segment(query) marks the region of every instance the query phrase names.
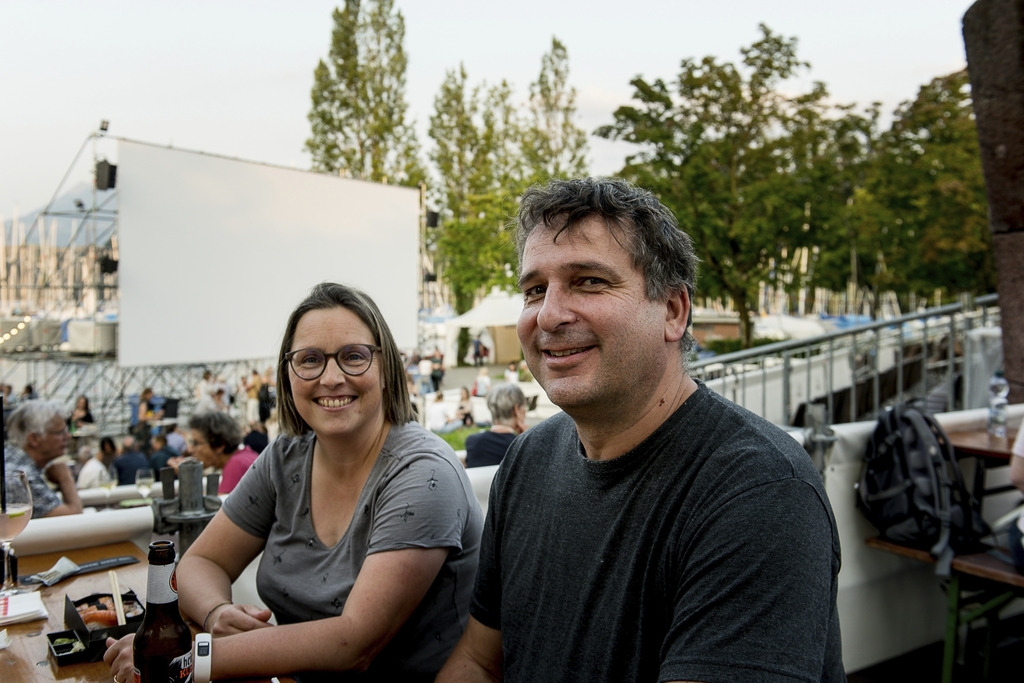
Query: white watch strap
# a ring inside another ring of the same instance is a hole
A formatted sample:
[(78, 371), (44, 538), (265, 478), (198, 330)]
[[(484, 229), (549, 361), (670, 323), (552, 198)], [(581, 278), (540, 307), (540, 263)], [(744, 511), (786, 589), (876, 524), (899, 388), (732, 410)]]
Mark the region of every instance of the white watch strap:
[(209, 683), (211, 678), (212, 656), (212, 636), (208, 633), (200, 633), (195, 636), (194, 667), (194, 683)]

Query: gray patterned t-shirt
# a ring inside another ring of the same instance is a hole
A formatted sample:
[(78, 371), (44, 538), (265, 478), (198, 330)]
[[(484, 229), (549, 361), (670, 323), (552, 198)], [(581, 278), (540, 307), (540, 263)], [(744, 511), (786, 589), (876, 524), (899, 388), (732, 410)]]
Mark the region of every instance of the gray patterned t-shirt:
[(448, 444), (416, 423), (392, 427), (358, 500), (356, 510), (347, 532), (334, 547), (327, 547), (316, 537), (310, 517), (310, 482), (314, 436), (277, 438), (258, 458), (223, 505), (226, 515), (244, 531), (267, 539), (257, 575), (257, 590), (280, 624), (327, 618), (340, 615), (367, 554), (406, 548), (452, 548), (449, 556), (417, 610), (366, 672), (374, 679), (397, 673), (432, 673), (439, 670), (464, 630), (477, 566), (483, 516), (464, 470)]

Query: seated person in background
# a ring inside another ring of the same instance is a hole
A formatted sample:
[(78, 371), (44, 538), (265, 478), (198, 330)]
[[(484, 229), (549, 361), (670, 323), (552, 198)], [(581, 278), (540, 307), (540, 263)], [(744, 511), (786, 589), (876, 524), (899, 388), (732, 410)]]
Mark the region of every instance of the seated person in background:
[(145, 455), (137, 449), (135, 439), (131, 436), (125, 436), (122, 442), (121, 455), (114, 460), (113, 465), (116, 472), (119, 486), (134, 485), (138, 469), (151, 467), (149, 461)]
[(71, 464), (72, 476), (76, 483), (82, 469), (86, 463), (93, 459), (93, 447), (86, 445), (84, 445), (78, 448), (75, 461)]
[(487, 405), (492, 415), (492, 424), (491, 429), (466, 437), (466, 467), (478, 467), (499, 464), (513, 440), (527, 428), (526, 422), (527, 402), (523, 393), (516, 384), (500, 384), (487, 395)]
[[(1020, 491), (1024, 493), (1024, 423), (1022, 423), (1013, 444), (1010, 468), (1010, 480)], [(1018, 573), (1024, 574), (1024, 513), (1009, 527), (1009, 545)]]
[(250, 423), (250, 430), (243, 439), (243, 444), (258, 454), (262, 453), (269, 443), (266, 427), (263, 421), (258, 420)]
[(444, 401), (443, 393), (440, 391), (435, 392), (435, 399), (427, 407), (427, 427), (435, 433), (442, 434), (451, 432), (456, 430), (462, 426), (461, 422), (453, 419), (449, 410)]
[(171, 458), (179, 457), (179, 452), (169, 446), (167, 435), (159, 434), (152, 438), (152, 442), (154, 450), (149, 459), (150, 465), (158, 477), (161, 469), (168, 466), (168, 460)]
[(509, 363), (504, 373), (504, 378), (507, 383), (518, 383), (519, 379), (519, 374), (517, 364), (515, 361)]
[(188, 455), (201, 461), (205, 467), (212, 467), (222, 471), (217, 494), (226, 494), (233, 491), (243, 476), (257, 459), (258, 453), (247, 446), (239, 448), (242, 438), (241, 430), (236, 421), (225, 412), (208, 412), (193, 415), (189, 421), (190, 434)]
[(184, 454), (187, 448), (186, 438), (177, 430), (177, 423), (173, 422), (166, 425), (165, 430), (166, 442), (167, 446), (174, 450), (178, 456)]
[(224, 412), (228, 409), (225, 399), (226, 392), (223, 386), (219, 385), (210, 388), (209, 392), (204, 394), (197, 404), (193, 414), (198, 414), (212, 412)]
[(111, 468), (117, 450), (109, 454), (101, 448), (96, 451), (94, 456), (83, 465), (77, 479), (77, 489), (83, 489), (101, 487), (114, 481), (115, 475)]
[(86, 424), (94, 424), (94, 419), (91, 413), (88, 398), (82, 394), (77, 400), (76, 404), (68, 421), (70, 431), (74, 432), (79, 430)]
[(487, 367), (482, 367), (474, 381), (473, 394), (475, 396), (483, 397), (487, 395), (491, 385), (491, 381)]
[[(19, 470), (24, 470), (32, 490), (33, 504), (33, 518), (39, 518), (82, 513), (83, 507), (77, 492), (71, 470), (65, 462), (50, 463), (64, 454), (69, 437), (64, 406), (54, 401), (36, 400), (24, 400), (9, 416), (6, 427), (9, 442), (4, 446), (6, 474)], [(47, 484), (47, 480), (55, 484), (63, 497), (64, 503)]]
[[(449, 445), (414, 422), (398, 349), (376, 305), (362, 291), (324, 282), (290, 315), (281, 347), (277, 386), (282, 435), (271, 443), (177, 566), (179, 604), (183, 614), (212, 634), (212, 679), (276, 676), (302, 672), (302, 681), (432, 681), (465, 626), (483, 520), (467, 476)], [(256, 583), (261, 599), (273, 610), (278, 626), (268, 623), (272, 611), (232, 603), (231, 583), (262, 552)], [(109, 643), (104, 659), (118, 681), (131, 680), (133, 635)], [(341, 671), (363, 672), (353, 676), (338, 675)]]
[(460, 394), (460, 399), (456, 411), (456, 418), (464, 426), (470, 427), (474, 425), (473, 410), (472, 401), (468, 387), (461, 387)]

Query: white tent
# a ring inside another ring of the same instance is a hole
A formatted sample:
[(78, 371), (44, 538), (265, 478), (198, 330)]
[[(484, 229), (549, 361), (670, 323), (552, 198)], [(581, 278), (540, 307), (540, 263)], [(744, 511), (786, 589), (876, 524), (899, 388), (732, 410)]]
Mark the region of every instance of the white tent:
[(457, 366), (457, 339), (460, 328), (467, 327), (473, 336), (486, 329), (491, 339), (489, 363), (503, 364), (521, 359), (521, 349), (515, 329), (523, 307), (522, 295), (518, 293), (510, 294), (495, 288), (476, 307), (461, 315), (446, 321), (446, 341), (445, 364), (449, 367)]

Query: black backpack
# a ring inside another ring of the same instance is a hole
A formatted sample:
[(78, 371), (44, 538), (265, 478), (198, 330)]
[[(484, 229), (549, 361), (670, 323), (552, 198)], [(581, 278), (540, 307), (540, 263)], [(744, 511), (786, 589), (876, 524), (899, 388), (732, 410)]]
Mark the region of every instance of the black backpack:
[(980, 514), (980, 506), (965, 486), (955, 451), (946, 434), (931, 415), (905, 404), (898, 404), (881, 415), (867, 449), (864, 468), (858, 488), (858, 503), (865, 515), (886, 539), (902, 544), (925, 549), (937, 560), (936, 574), (947, 577), (954, 553), (969, 553), (984, 550), (980, 540), (991, 532)]

